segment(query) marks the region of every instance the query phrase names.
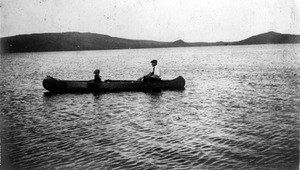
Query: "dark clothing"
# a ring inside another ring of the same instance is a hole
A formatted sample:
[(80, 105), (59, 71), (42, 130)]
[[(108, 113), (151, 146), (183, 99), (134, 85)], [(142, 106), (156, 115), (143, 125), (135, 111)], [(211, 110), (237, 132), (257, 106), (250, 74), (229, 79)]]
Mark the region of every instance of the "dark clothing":
[(95, 75), (94, 78), (94, 82), (101, 82), (101, 79), (99, 75)]
[(152, 75), (150, 76), (154, 75), (155, 69), (155, 67), (153, 67), (153, 70), (150, 75)]
[(152, 82), (157, 81), (161, 81), (161, 79), (160, 78), (156, 78), (148, 76), (144, 76), (146, 77), (143, 77), (143, 81), (146, 82)]

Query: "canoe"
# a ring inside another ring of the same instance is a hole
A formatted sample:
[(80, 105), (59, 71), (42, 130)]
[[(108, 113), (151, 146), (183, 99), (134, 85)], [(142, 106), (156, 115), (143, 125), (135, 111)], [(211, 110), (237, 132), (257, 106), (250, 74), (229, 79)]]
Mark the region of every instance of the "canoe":
[(174, 79), (170, 80), (164, 80), (151, 82), (147, 82), (132, 80), (107, 80), (104, 82), (93, 82), (92, 80), (88, 81), (65, 80), (61, 80), (54, 78), (50, 76), (47, 76), (42, 83), (45, 89), (51, 92), (58, 93), (81, 92), (104, 92), (127, 91), (150, 91), (173, 90), (183, 90), (185, 85), (185, 79), (180, 76)]

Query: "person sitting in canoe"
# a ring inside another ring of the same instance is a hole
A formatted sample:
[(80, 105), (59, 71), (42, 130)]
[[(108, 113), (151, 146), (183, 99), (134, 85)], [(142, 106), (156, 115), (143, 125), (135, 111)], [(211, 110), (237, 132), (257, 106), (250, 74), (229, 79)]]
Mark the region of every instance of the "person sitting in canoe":
[(100, 74), (100, 70), (98, 69), (97, 68), (94, 72), (95, 76), (94, 74), (94, 80), (92, 81), (97, 82), (103, 82), (101, 80), (101, 76), (98, 74)]
[(151, 81), (160, 81), (161, 79), (161, 72), (159, 66), (157, 64), (157, 60), (152, 60), (151, 62), (153, 69), (153, 71), (143, 77), (138, 80), (142, 81), (140, 80), (148, 82)]

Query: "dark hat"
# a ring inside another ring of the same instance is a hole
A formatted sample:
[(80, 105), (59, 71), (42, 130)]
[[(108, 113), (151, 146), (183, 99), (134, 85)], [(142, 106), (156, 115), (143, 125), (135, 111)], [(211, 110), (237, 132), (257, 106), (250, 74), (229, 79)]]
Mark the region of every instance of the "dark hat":
[(151, 63), (157, 63), (157, 60), (152, 60)]
[(98, 70), (97, 68), (94, 72), (94, 74), (99, 74), (100, 72), (99, 68)]

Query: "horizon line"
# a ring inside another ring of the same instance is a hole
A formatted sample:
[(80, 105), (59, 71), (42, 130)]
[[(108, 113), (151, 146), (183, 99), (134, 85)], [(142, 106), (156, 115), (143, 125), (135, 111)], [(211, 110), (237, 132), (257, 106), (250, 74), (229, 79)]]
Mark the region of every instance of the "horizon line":
[[(67, 31), (69, 32), (49, 32), (39, 33), (35, 33), (19, 34), (10, 36), (0, 37), (0, 39), (13, 37), (27, 35), (33, 35), (50, 34), (55, 34), (72, 33), (89, 34), (94, 34), (108, 36), (114, 38), (119, 38), (129, 40), (147, 41), (164, 42), (173, 42), (180, 41), (180, 40), (186, 43), (208, 43), (225, 42), (236, 42), (234, 41), (220, 41), (222, 40), (214, 41), (195, 41), (191, 42), (185, 41), (181, 39), (179, 39), (172, 41), (162, 41), (146, 39), (137, 39), (125, 38), (121, 37), (113, 36), (106, 34), (97, 33), (89, 32), (71, 31)], [(269, 31), (265, 32), (253, 35), (240, 40), (236, 40), (236, 41), (240, 41), (251, 37), (253, 36), (270, 33), (275, 33), (285, 35), (293, 35), (300, 36), (300, 34), (284, 33), (282, 33), (274, 31)]]

